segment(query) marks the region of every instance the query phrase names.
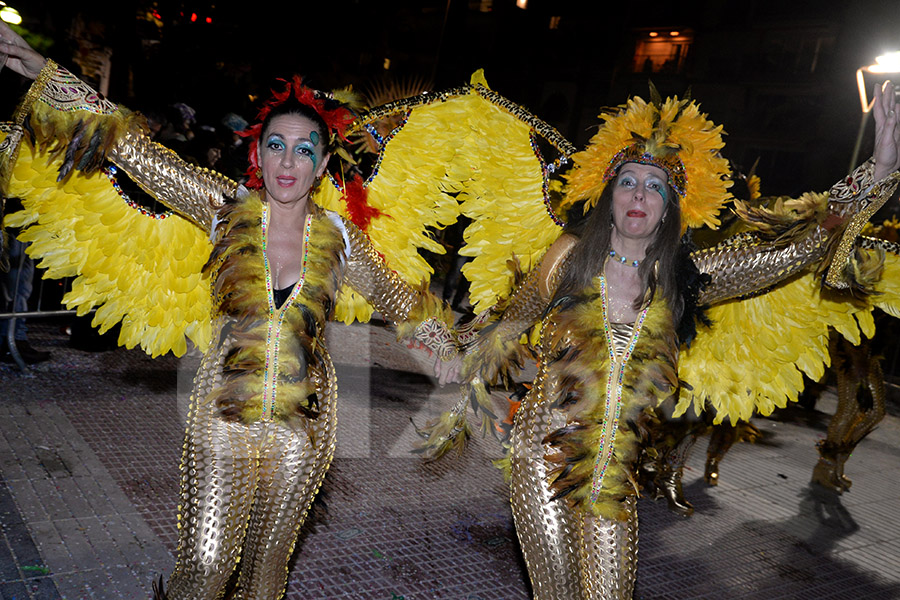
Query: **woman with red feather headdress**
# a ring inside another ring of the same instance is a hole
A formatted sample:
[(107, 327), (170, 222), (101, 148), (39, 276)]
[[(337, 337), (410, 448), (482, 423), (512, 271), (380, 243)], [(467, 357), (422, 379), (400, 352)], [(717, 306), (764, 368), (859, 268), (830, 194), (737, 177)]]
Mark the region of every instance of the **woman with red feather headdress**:
[[(355, 119), (353, 112), (327, 94), (305, 87), (299, 77), (285, 83), (260, 110), (257, 123), (243, 133), (250, 141), (248, 183), (243, 187), (215, 173), (189, 165), (145, 136), (140, 117), (106, 100), (62, 67), (40, 56), (5, 25), (0, 28), (1, 43), (13, 70), (36, 80), (16, 114), (17, 123), (3, 141), (5, 177), (16, 185), (58, 166), (55, 187), (64, 195), (69, 179), (82, 179), (77, 197), (101, 198), (103, 188), (92, 195), (88, 176), (106, 158), (184, 218), (183, 226), (202, 229), (212, 244), (211, 250), (178, 249), (182, 259), (204, 257), (202, 269), (174, 286), (196, 285), (212, 297), (208, 328), (186, 333), (205, 351), (194, 383), (182, 458), (177, 563), (167, 585), (155, 584), (156, 596), (190, 600), (221, 598), (234, 571), (238, 570), (236, 597), (271, 600), (284, 595), (289, 562), (300, 528), (333, 458), (336, 435), (336, 381), (324, 334), (326, 321), (332, 317), (343, 284), (365, 298), (405, 335), (414, 336), (440, 356), (449, 356), (456, 347), (449, 307), (428, 292), (414, 289), (387, 266), (363, 230), (379, 212), (366, 205), (365, 191), (356, 179), (344, 183), (349, 219), (316, 205), (310, 198), (325, 173), (332, 149)], [(155, 353), (185, 351), (182, 334), (168, 340), (165, 328), (150, 328), (138, 342)], [(26, 210), (13, 215), (34, 235), (51, 225), (39, 215), (43, 209), (25, 199)], [(125, 239), (119, 234), (106, 254), (114, 257), (134, 242), (153, 252), (150, 239)], [(193, 307), (183, 305), (164, 311), (149, 305), (166, 324)], [(83, 239), (99, 239), (98, 221), (117, 221), (106, 211), (102, 218), (85, 227)], [(26, 118), (36, 141), (19, 145)], [(24, 158), (30, 152), (50, 159), (43, 167)], [(125, 315), (122, 335), (131, 335)], [(113, 287), (141, 286), (136, 281)]]

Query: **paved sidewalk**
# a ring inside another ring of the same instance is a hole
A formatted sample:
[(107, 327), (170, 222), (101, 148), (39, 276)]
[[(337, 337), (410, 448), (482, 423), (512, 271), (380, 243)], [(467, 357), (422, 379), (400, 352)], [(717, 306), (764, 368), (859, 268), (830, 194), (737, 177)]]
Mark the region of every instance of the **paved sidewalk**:
[[(0, 366), (0, 595), (4, 599), (148, 599), (151, 579), (172, 570), (178, 469), (183, 419), (195, 359), (150, 358), (139, 351), (83, 352), (69, 348), (54, 326), (35, 322), (31, 327), (33, 344), (53, 350), (53, 359), (22, 375), (9, 365)], [(379, 326), (333, 326), (329, 337), (340, 381), (339, 448), (315, 513), (305, 526), (291, 570), (288, 598), (308, 600), (335, 598), (385, 600), (516, 600), (530, 597), (500, 473), (490, 465), (501, 449), (493, 439), (476, 439), (464, 455), (425, 465), (408, 452), (417, 438), (411, 420), (420, 425), (456, 399), (454, 389), (436, 387), (426, 355), (394, 341), (393, 334)], [(766, 435), (758, 444), (736, 444), (722, 466), (720, 486), (711, 489), (701, 481), (706, 440), (699, 441), (685, 477), (686, 493), (697, 509), (693, 517), (682, 520), (648, 499), (639, 503), (641, 537), (637, 598), (649, 600), (703, 598), (813, 598), (900, 599), (900, 416), (890, 416), (860, 445), (846, 467), (854, 488), (840, 497), (813, 492), (807, 484), (816, 458), (815, 441), (823, 436), (835, 399), (826, 395), (814, 411), (793, 408), (776, 418), (753, 421)]]

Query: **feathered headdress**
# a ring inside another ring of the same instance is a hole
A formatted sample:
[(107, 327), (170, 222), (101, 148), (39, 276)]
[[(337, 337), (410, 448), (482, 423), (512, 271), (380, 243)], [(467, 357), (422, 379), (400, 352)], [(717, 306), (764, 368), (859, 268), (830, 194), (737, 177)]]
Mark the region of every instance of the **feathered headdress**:
[(332, 140), (337, 136), (346, 141), (346, 133), (356, 118), (350, 109), (330, 94), (304, 86), (300, 76), (296, 75), (291, 81), (284, 80), (285, 86), (282, 91), (273, 90), (271, 97), (261, 108), (257, 116), (257, 123), (237, 135), (250, 138), (249, 153), (250, 166), (247, 172), (248, 178), (246, 186), (256, 190), (264, 185), (258, 170), (257, 149), (262, 130), (263, 123), (271, 111), (285, 103), (292, 97), (300, 103), (314, 110), (322, 119), (328, 128), (328, 136)]
[(667, 172), (669, 183), (680, 199), (682, 227), (719, 226), (717, 214), (731, 196), (727, 189), (731, 186), (729, 162), (718, 154), (723, 145), (721, 126), (716, 126), (699, 110), (699, 106), (689, 99), (668, 98), (664, 103), (651, 85), (651, 104), (636, 96), (613, 111), (600, 115), (602, 124), (586, 148), (571, 157), (575, 167), (567, 174), (565, 205), (585, 199), (585, 211), (594, 206), (609, 181), (615, 177), (620, 166), (628, 161), (657, 166)]

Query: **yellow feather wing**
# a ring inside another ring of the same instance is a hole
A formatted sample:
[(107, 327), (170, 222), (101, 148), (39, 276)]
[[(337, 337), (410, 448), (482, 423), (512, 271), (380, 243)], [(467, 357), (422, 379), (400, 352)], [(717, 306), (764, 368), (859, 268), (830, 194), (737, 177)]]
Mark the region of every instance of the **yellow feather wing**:
[[(357, 127), (373, 130), (372, 124), (387, 117), (400, 118), (400, 124), (381, 140), (376, 170), (366, 183), (369, 204), (383, 212), (366, 230), (376, 248), (384, 255), (388, 265), (410, 284), (419, 285), (429, 279), (434, 270), (422, 256), (421, 250), (443, 255), (445, 251), (430, 233), (454, 223), (462, 215), (472, 219), (465, 232), (461, 255), (474, 257), (462, 270), (470, 283), (470, 298), (479, 312), (510, 292), (514, 274), (509, 260), (516, 256), (523, 270), (530, 270), (562, 231), (562, 224), (550, 208), (548, 189), (550, 174), (575, 150), (559, 133), (518, 106), (489, 89), (480, 70), (473, 75), (471, 84), (443, 93), (425, 94), (374, 108), (361, 117)], [(346, 207), (340, 205), (340, 195), (333, 186), (323, 186), (316, 199), (320, 204), (347, 216)], [(351, 320), (364, 312), (355, 294), (344, 292), (339, 305), (339, 317)], [(559, 156), (548, 164), (537, 150), (539, 139)]]
[(817, 381), (831, 363), (828, 348), (829, 326), (853, 343), (858, 344), (863, 336), (869, 337), (875, 332), (871, 314), (874, 305), (821, 291), (821, 283), (813, 274), (807, 273), (782, 284), (769, 292), (752, 298), (728, 301), (711, 307), (708, 314), (714, 326), (701, 329), (689, 348), (683, 350), (679, 363), (679, 376), (687, 384), (682, 386), (677, 414), (682, 414), (692, 407), (696, 414), (711, 407), (717, 423), (727, 418), (734, 422), (748, 419), (755, 413), (767, 415), (797, 398), (804, 385), (803, 374)]
[[(443, 246), (430, 233), (455, 222), (459, 214), (458, 203), (452, 194), (459, 190), (453, 174), (459, 171), (459, 148), (465, 125), (467, 108), (458, 102), (450, 101), (439, 103), (424, 103), (409, 110), (390, 135), (382, 139), (374, 171), (364, 183), (367, 193), (367, 204), (382, 213), (372, 218), (365, 230), (375, 248), (383, 255), (387, 265), (408, 284), (418, 286), (429, 281), (434, 269), (421, 254), (422, 250), (438, 254), (445, 253)], [(336, 309), (336, 318), (348, 323), (356, 319), (367, 320), (373, 310), (358, 294), (345, 287), (341, 292)], [(315, 202), (350, 219), (350, 211), (334, 181), (329, 179), (316, 193)]]
[(152, 357), (172, 351), (177, 357), (185, 353), (189, 340), (202, 351), (209, 345), (211, 304), (209, 281), (200, 274), (212, 248), (209, 240), (197, 226), (175, 214), (157, 218), (130, 205), (104, 170), (91, 175), (75, 174), (64, 183), (57, 183), (58, 162), (51, 162), (45, 154), (35, 155), (31, 144), (22, 143), (8, 183), (8, 195), (21, 198), (25, 209), (5, 217), (5, 225), (23, 228), (19, 238), (30, 243), (27, 253), (38, 259), (48, 278), (74, 277), (70, 291), (62, 298), (66, 306), (82, 315), (96, 308), (92, 324), (103, 332), (121, 322), (118, 343), (129, 348), (139, 345)]
[(491, 102), (476, 94), (467, 99), (473, 105), (470, 118), (471, 133), (466, 137), (463, 152), (468, 159), (470, 170), (463, 182), (463, 190), (459, 195), (462, 213), (472, 220), (464, 234), (465, 244), (459, 254), (473, 258), (463, 268), (462, 272), (470, 282), (470, 300), (477, 313), (490, 307), (511, 291), (515, 274), (510, 259), (517, 258), (521, 271), (528, 273), (562, 232), (562, 223), (551, 210), (547, 190), (550, 174), (547, 166), (535, 149), (537, 133), (533, 124), (526, 121), (503, 104)]

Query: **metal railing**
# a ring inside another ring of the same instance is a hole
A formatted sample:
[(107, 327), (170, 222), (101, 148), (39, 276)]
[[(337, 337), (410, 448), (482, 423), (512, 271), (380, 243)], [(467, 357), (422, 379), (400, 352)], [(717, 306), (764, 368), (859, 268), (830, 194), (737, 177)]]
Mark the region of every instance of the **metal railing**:
[[(36, 276), (37, 272), (35, 268), (26, 268), (27, 262), (32, 260), (25, 252), (25, 244), (14, 240), (10, 235), (9, 242), (11, 254), (10, 269), (16, 271), (14, 280), (6, 273), (0, 272), (3, 279), (0, 289), (2, 293), (2, 299), (11, 310), (0, 312), (0, 321), (7, 321), (7, 329), (4, 344), (15, 365), (23, 372), (27, 371), (27, 365), (18, 349), (15, 337), (18, 320), (64, 316), (75, 316), (76, 310), (60, 309), (58, 304), (50, 308), (43, 308), (45, 299), (45, 285), (50, 281), (67, 288), (69, 280), (46, 280)], [(36, 288), (38, 298), (32, 304), (38, 308), (34, 310), (19, 310), (17, 299), (28, 303)], [(30, 290), (24, 299), (19, 297), (23, 285), (29, 286)], [(24, 281), (22, 277), (28, 277), (29, 281)]]

